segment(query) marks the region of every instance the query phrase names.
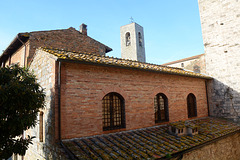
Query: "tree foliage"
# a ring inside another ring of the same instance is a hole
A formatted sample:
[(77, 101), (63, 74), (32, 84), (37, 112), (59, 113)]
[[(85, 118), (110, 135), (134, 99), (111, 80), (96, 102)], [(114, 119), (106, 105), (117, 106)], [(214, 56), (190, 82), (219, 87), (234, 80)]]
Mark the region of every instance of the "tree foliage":
[(0, 159), (6, 159), (10, 157), (13, 153), (15, 154), (24, 155), (29, 145), (34, 137), (29, 136), (22, 138), (23, 131), (35, 126), (37, 122), (37, 116), (40, 109), (44, 108), (44, 103), (45, 95), (44, 91), (41, 86), (37, 83), (36, 78), (28, 69), (20, 67), (18, 65), (14, 65), (9, 67), (4, 68), (0, 68)]

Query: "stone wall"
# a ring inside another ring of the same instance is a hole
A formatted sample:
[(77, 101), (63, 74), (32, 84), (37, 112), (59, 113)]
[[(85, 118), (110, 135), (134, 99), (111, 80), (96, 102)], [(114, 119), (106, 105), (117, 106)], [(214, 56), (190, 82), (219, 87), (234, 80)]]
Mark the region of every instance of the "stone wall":
[(235, 119), (239, 119), (240, 115), (240, 71), (240, 19), (240, 0), (199, 0), (199, 7), (201, 20), (203, 39), (204, 44), (205, 48), (206, 62), (206, 73), (209, 75), (214, 77), (215, 79), (209, 83), (209, 92), (210, 114), (214, 116), (217, 116)]
[(37, 125), (33, 128), (30, 129), (25, 132), (25, 136), (29, 135), (33, 136), (37, 137), (33, 139), (33, 145), (30, 145), (30, 146), (24, 158), (26, 160), (30, 160), (37, 159), (41, 160), (48, 159), (64, 159), (64, 154), (60, 153), (62, 152), (58, 150), (58, 147), (55, 140), (55, 122), (54, 120), (55, 116), (54, 112), (55, 102), (55, 61), (54, 57), (49, 54), (42, 53), (42, 52), (38, 53), (38, 50), (30, 66), (30, 69), (33, 70), (38, 80), (36, 81), (45, 89), (46, 97), (46, 105), (44, 109), (42, 110), (43, 114), (43, 142), (40, 142), (39, 137), (39, 115), (38, 117), (38, 121)]
[(75, 138), (79, 137), (107, 133), (103, 132), (102, 115), (102, 98), (107, 94), (111, 92), (116, 92), (122, 95), (125, 101), (126, 129), (127, 130), (152, 126), (156, 125), (154, 117), (154, 96), (159, 93), (163, 93), (168, 97), (169, 115), (170, 122), (175, 121), (188, 119), (187, 106), (187, 97), (189, 93), (193, 93), (196, 97), (197, 103), (197, 111), (198, 117), (204, 117), (208, 116), (207, 102), (206, 98), (205, 81), (204, 79), (165, 74), (136, 70), (126, 69), (113, 67), (109, 67), (72, 63), (62, 63), (61, 100), (61, 123), (62, 127), (61, 132), (63, 139)]
[[(240, 151), (239, 147), (240, 143), (240, 133), (236, 133), (236, 134), (229, 136), (225, 138), (212, 143), (197, 149), (190, 152), (184, 154), (182, 160), (239, 160), (240, 155)], [(171, 160), (176, 160), (179, 158), (174, 158)], [(180, 156), (181, 155), (177, 156), (180, 157)]]

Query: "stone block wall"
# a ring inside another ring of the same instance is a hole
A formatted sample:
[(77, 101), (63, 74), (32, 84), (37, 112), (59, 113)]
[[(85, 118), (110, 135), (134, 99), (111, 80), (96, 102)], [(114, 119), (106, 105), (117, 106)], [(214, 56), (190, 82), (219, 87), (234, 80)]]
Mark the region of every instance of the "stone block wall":
[(37, 81), (45, 90), (46, 97), (45, 102), (45, 108), (42, 110), (43, 114), (43, 142), (40, 142), (39, 135), (39, 122), (39, 115), (38, 117), (38, 121), (35, 127), (30, 129), (25, 132), (25, 136), (29, 135), (37, 137), (33, 139), (33, 145), (30, 145), (24, 158), (26, 160), (30, 160), (37, 159), (41, 160), (48, 159), (64, 159), (64, 154), (62, 154), (62, 152), (58, 150), (58, 147), (55, 140), (55, 113), (54, 115), (55, 109), (55, 61), (54, 57), (49, 54), (37, 51), (35, 56), (29, 68), (33, 71), (36, 76), (38, 80)]
[(206, 63), (206, 73), (209, 75), (214, 77), (214, 80), (209, 83), (209, 92), (210, 114), (214, 116), (224, 117), (229, 118), (235, 119), (239, 119), (240, 115), (240, 71), (240, 19), (240, 0), (199, 0), (199, 7), (201, 20), (203, 39), (205, 49)]
[(154, 96), (159, 93), (163, 93), (168, 97), (169, 113), (170, 122), (188, 119), (187, 108), (187, 97), (189, 93), (193, 93), (196, 97), (197, 105), (197, 113), (198, 117), (204, 117), (208, 116), (207, 101), (206, 96), (205, 83), (204, 79), (195, 78), (164, 74), (150, 72), (112, 67), (108, 67), (91, 65), (74, 63), (62, 63), (61, 100), (61, 128), (62, 139), (67, 139), (106, 133), (107, 131), (103, 132), (102, 109), (102, 100), (105, 95), (111, 92), (117, 92), (124, 98), (125, 102), (126, 128), (123, 130), (128, 130), (152, 126), (156, 125), (154, 117)]

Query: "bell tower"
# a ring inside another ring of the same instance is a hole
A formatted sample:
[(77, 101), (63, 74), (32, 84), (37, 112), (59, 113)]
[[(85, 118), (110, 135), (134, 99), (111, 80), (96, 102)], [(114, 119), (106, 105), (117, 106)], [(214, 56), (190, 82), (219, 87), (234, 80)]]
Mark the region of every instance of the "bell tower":
[(144, 40), (143, 27), (138, 24), (134, 22), (120, 27), (121, 46), (121, 57), (125, 59), (136, 60), (142, 62), (146, 62), (145, 55), (145, 45)]

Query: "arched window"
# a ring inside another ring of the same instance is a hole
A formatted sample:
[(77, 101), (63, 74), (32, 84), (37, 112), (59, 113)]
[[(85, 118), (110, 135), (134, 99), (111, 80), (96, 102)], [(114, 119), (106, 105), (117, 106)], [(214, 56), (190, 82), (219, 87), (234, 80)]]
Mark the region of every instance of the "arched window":
[(139, 47), (140, 46), (144, 45), (141, 43), (143, 42), (141, 33), (139, 32), (138, 33), (139, 43)]
[(124, 103), (124, 99), (120, 94), (113, 92), (112, 92), (108, 94), (102, 99), (103, 115), (103, 130), (110, 130), (114, 129), (125, 128), (125, 112)]
[(168, 105), (168, 99), (165, 94), (161, 93), (157, 94), (154, 98), (154, 102), (155, 114), (155, 123), (163, 122), (165, 121), (169, 121)]
[(131, 37), (129, 32), (127, 32), (126, 35), (126, 46), (130, 46), (131, 44)]
[(188, 114), (188, 118), (195, 117), (197, 117), (197, 109), (196, 102), (196, 98), (194, 94), (190, 93), (187, 98), (187, 102)]

